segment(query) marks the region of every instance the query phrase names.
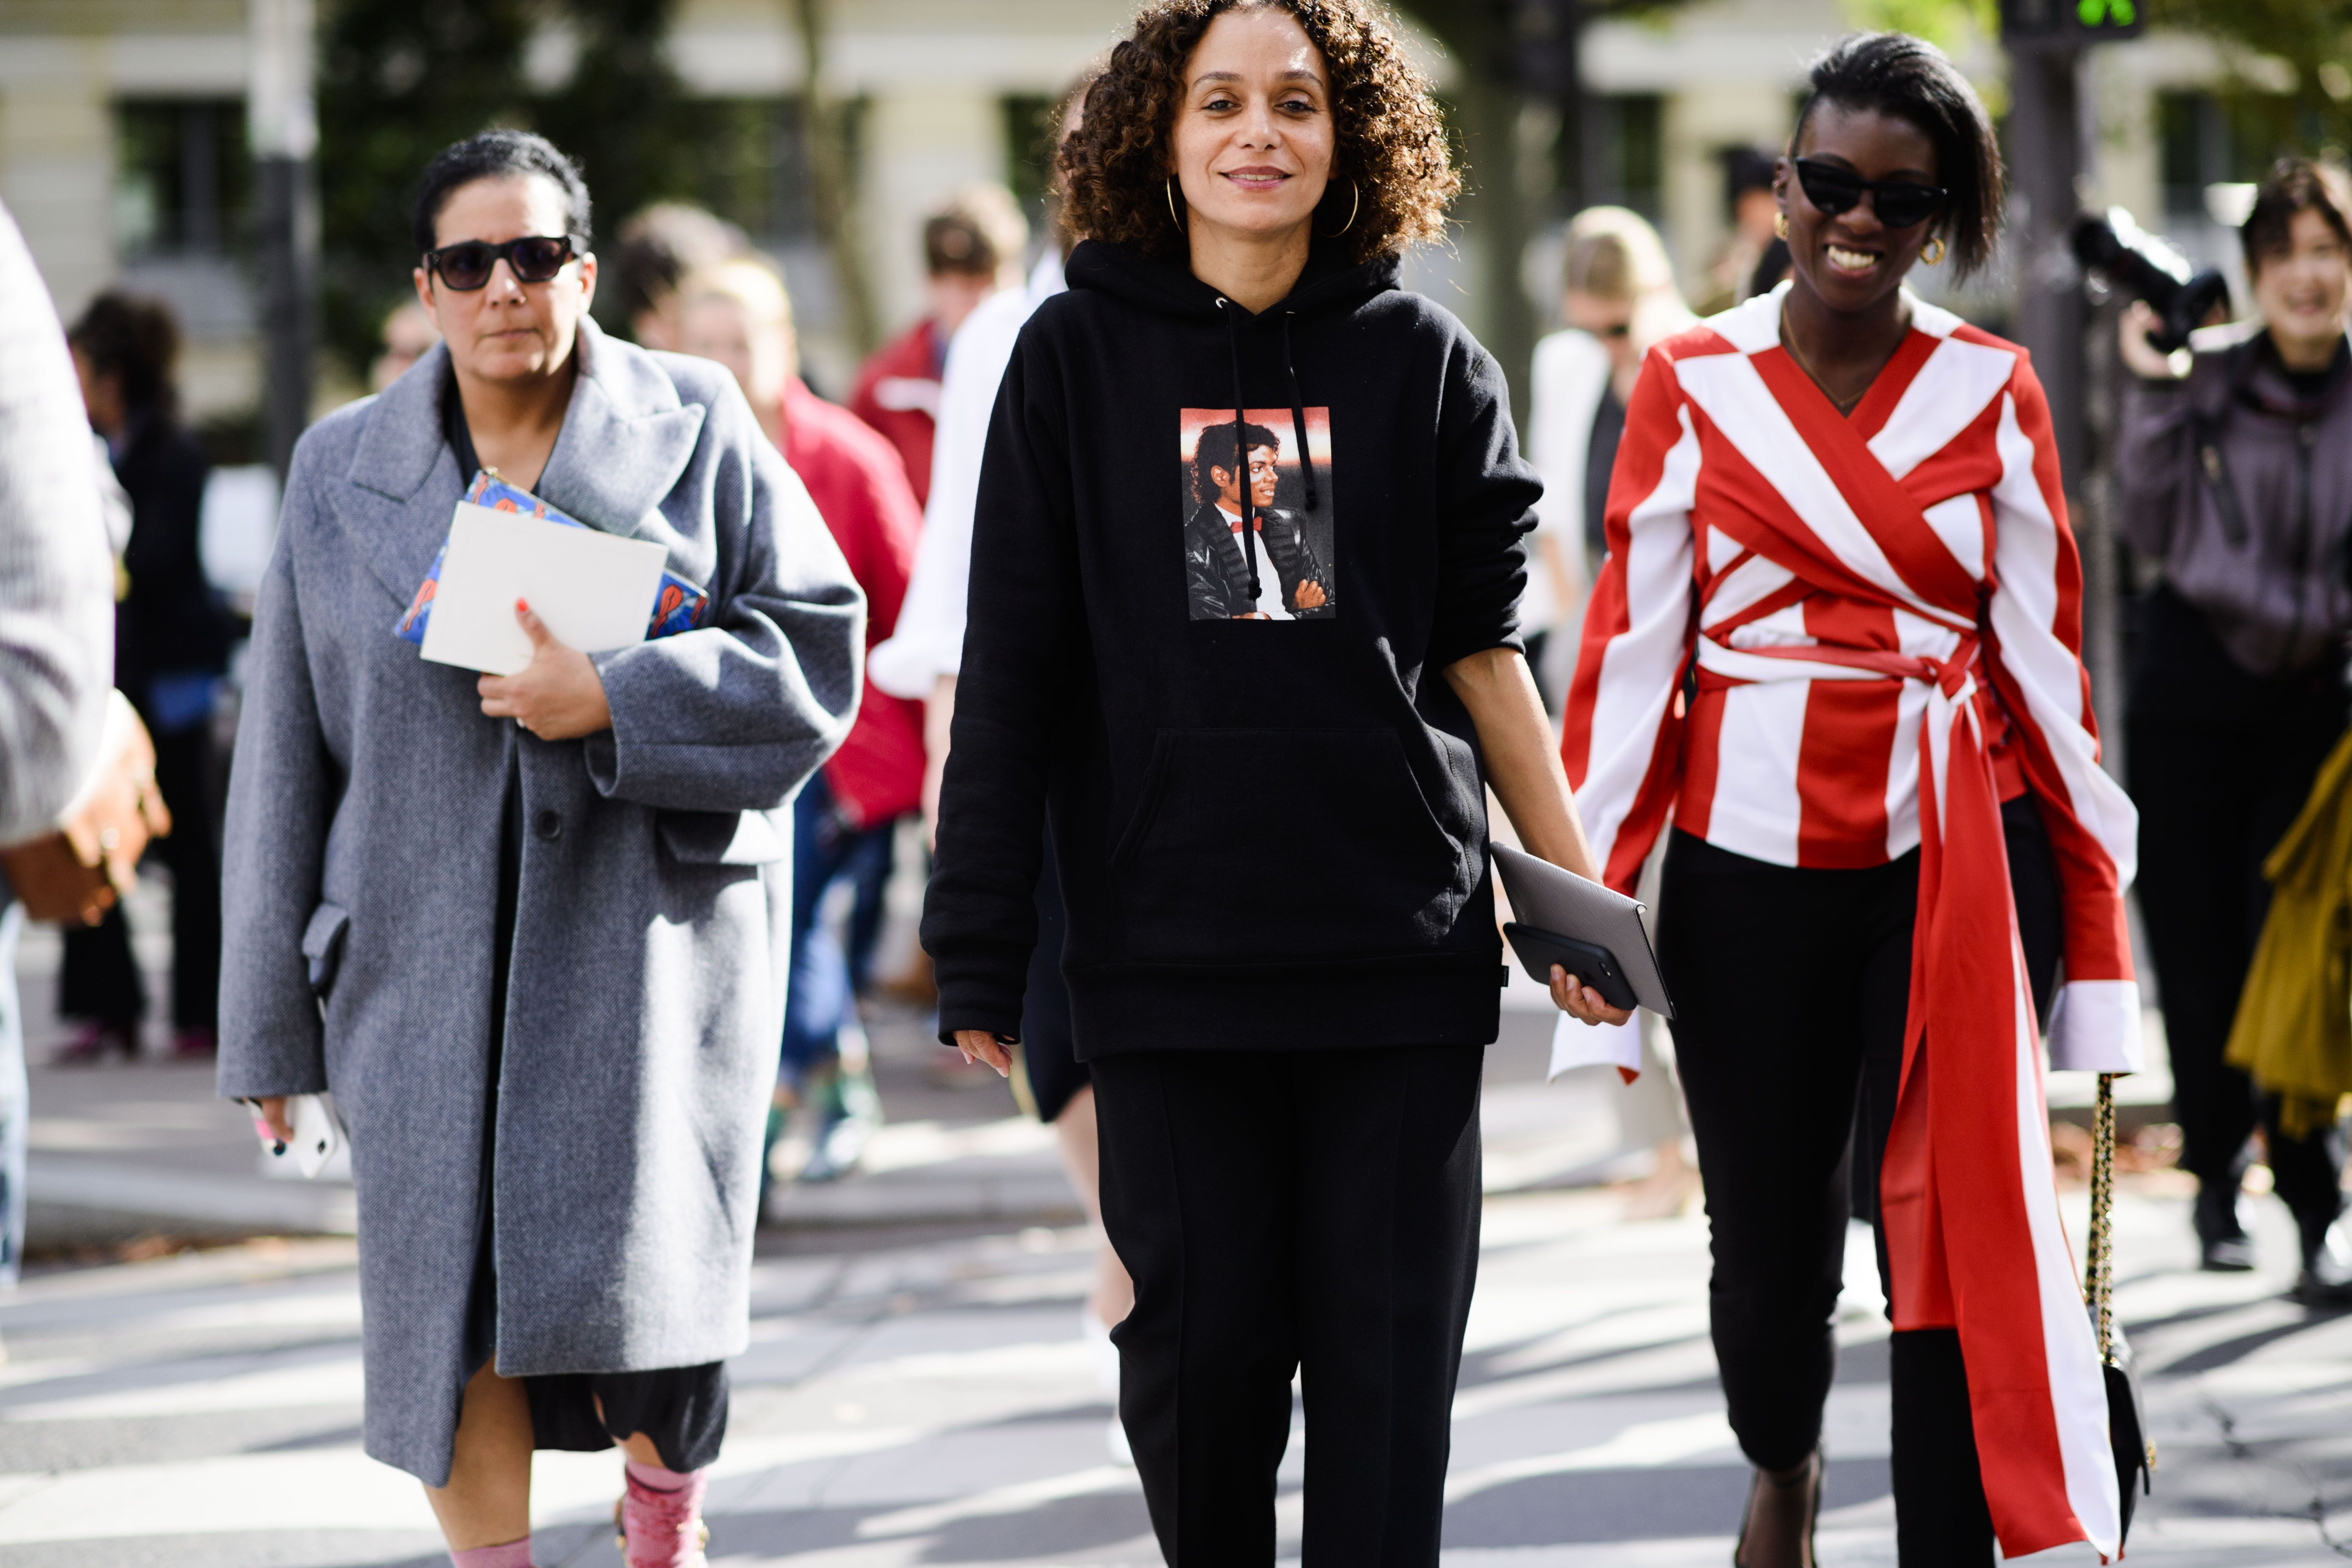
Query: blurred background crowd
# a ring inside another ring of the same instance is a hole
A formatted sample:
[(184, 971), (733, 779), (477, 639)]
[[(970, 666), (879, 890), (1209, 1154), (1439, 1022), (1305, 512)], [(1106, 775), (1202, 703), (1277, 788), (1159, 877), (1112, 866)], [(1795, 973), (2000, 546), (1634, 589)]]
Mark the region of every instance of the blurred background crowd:
[[(0, 189), (68, 327), (90, 418), (133, 517), (120, 559), (119, 677), (156, 738), (161, 788), (180, 827), (154, 854), (173, 890), (168, 991), (150, 995), (121, 912), (66, 940), (57, 982), (63, 1058), (210, 1053), (217, 954), (215, 819), (236, 715), (238, 646), (270, 546), (286, 456), (310, 419), (392, 382), (434, 342), (402, 258), (414, 173), (443, 144), (494, 123), (541, 130), (579, 160), (597, 197), (598, 317), (607, 331), (730, 363), (827, 510), (888, 631), (920, 526), (947, 346), (966, 315), (1046, 258), (1054, 105), (1131, 14), (1115, 0), (0, 0)], [(2027, 342), (2051, 391), (2086, 563), (2089, 659), (2101, 708), (2122, 712), (2128, 603), (2160, 570), (2110, 518), (2125, 378), (2110, 319), (2129, 302), (2081, 273), (2065, 240), (2078, 209), (2124, 209), (2191, 268), (2217, 268), (2242, 314), (2252, 300), (2237, 230), (2273, 161), (2352, 142), (2352, 3), (2323, 0), (1396, 0), (1396, 9), (1446, 103), (1469, 183), (1447, 247), (1412, 258), (1405, 281), (1456, 310), (1504, 363), (1521, 434), (1549, 487), (1523, 618), (1547, 701), (1564, 698), (1622, 405), (1648, 345), (1779, 280), (1788, 254), (1773, 233), (1772, 163), (1811, 56), (1853, 26), (1901, 26), (1941, 43), (2001, 119), (2016, 185), (2004, 252), (1960, 293), (1924, 268), (1914, 285), (1974, 321)], [(850, 1170), (882, 1109), (866, 1070), (858, 998), (922, 1006), (929, 981), (903, 908), (920, 895), (921, 710), (875, 693), (869, 737), (803, 800), (803, 923), (814, 945), (799, 977), (778, 1115), (815, 1108), (791, 1168), (818, 1177)], [(1672, 1110), (1637, 1121), (1675, 1164)]]

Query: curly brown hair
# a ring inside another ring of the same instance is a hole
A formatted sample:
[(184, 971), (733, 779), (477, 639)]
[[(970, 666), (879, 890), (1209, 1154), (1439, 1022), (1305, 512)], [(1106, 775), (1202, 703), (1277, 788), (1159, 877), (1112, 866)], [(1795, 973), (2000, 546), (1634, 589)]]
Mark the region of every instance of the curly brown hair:
[(1460, 189), (1442, 121), (1426, 80), (1404, 54), (1386, 19), (1366, 0), (1150, 0), (1087, 93), (1081, 123), (1058, 153), (1066, 185), (1066, 220), (1075, 232), (1155, 255), (1180, 253), (1186, 244), (1166, 195), (1174, 121), (1183, 95), (1185, 66), (1213, 18), (1228, 11), (1272, 8), (1294, 18), (1322, 55), (1329, 73), (1336, 144), (1330, 183), (1314, 220), (1321, 236), (1341, 228), (1356, 261), (1443, 237), (1446, 206)]

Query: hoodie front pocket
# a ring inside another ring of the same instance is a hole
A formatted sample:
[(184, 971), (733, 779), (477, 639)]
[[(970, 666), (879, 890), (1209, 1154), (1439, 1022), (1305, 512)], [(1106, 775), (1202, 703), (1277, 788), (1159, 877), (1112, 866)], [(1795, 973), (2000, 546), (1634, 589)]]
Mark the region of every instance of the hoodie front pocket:
[(1385, 730), (1317, 731), (1163, 731), (1158, 738), (1142, 799), (1112, 858), (1129, 957), (1142, 961), (1252, 964), (1367, 957), (1425, 948), (1444, 934), (1462, 901), (1459, 850), (1434, 819), (1395, 732)]

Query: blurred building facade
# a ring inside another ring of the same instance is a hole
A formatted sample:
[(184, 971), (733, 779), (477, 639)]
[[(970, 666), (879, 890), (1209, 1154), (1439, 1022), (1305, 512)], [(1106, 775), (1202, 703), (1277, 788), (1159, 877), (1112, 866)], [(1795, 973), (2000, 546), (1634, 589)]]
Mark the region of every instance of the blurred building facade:
[[(198, 426), (249, 421), (260, 386), (244, 104), (249, 67), (246, 0), (0, 0), (0, 186), (66, 316), (117, 279), (168, 298), (188, 325), (184, 395)], [(1116, 37), (1131, 12), (1130, 0), (831, 0), (824, 66), (825, 88), (856, 105), (853, 188), (880, 327), (896, 331), (920, 311), (919, 215), (944, 193), (973, 180), (1006, 180), (1034, 203), (1040, 192), (1047, 107), (1075, 73)], [(1840, 0), (1708, 0), (1653, 21), (1603, 21), (1588, 32), (1585, 188), (1590, 200), (1621, 202), (1656, 219), (1694, 294), (1727, 234), (1720, 154), (1734, 144), (1772, 149), (1785, 133), (1808, 57), (1853, 24)], [(2227, 259), (2231, 187), (2255, 177), (2272, 150), (2224, 83), (2260, 79), (2261, 61), (2229, 64), (2200, 39), (2161, 35), (2099, 49), (2087, 69), (2097, 139), (2091, 153), (2093, 199), (2126, 205), (2201, 257)], [(804, 56), (788, 0), (679, 0), (669, 57), (689, 91), (712, 98), (782, 106), (805, 87)], [(771, 198), (735, 216), (788, 268), (798, 299), (812, 372), (828, 391), (846, 392), (856, 348), (842, 335), (829, 257), (812, 231), (805, 200)], [(1477, 326), (1476, 270), (1442, 254), (1421, 264), (1415, 276)], [(533, 37), (524, 68), (535, 88), (561, 86), (576, 47), (559, 23)], [(1958, 44), (1959, 59), (1999, 107), (2002, 55), (1989, 39)], [(1526, 268), (1529, 289), (1549, 310), (1555, 271), (1539, 244)], [(1531, 107), (1522, 143), (1538, 150), (1557, 135), (1557, 118)], [(320, 395), (331, 402), (360, 390), (345, 377), (325, 379)], [(1415, 43), (1443, 84), (1451, 75), (1442, 54)], [(1978, 310), (2000, 316), (1997, 277)]]

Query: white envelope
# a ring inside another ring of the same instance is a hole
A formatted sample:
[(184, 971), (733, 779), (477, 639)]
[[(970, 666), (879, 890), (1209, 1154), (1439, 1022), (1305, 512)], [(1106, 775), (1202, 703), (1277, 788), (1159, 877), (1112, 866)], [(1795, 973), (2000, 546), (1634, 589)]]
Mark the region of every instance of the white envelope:
[(516, 602), (523, 599), (559, 641), (584, 652), (609, 651), (643, 642), (656, 602), (667, 552), (657, 542), (627, 539), (461, 501), (457, 507), (421, 651), (425, 659), (499, 675), (517, 674), (531, 660), (532, 645), (516, 618)]

